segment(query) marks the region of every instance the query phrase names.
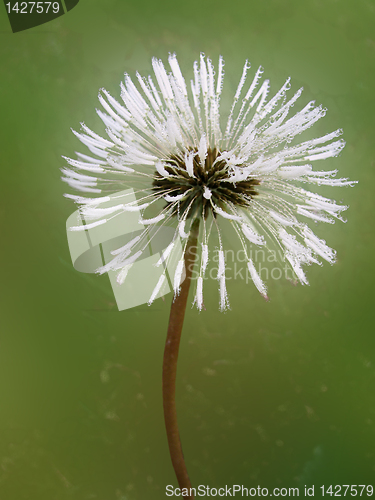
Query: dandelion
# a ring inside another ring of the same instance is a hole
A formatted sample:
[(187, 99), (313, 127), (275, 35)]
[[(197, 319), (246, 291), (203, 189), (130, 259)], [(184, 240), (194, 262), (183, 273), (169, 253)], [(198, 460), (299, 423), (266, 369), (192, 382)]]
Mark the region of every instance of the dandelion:
[[(345, 178), (336, 178), (337, 170), (323, 171), (313, 170), (312, 162), (339, 155), (345, 144), (340, 128), (317, 138), (298, 142), (296, 138), (326, 114), (326, 109), (312, 101), (293, 114), (292, 109), (302, 94), (302, 88), (290, 96), (290, 79), (269, 99), (270, 80), (262, 80), (263, 68), (258, 68), (253, 78), (247, 82), (250, 64), (246, 61), (226, 122), (221, 121), (220, 108), (224, 77), (224, 59), (219, 57), (217, 74), (210, 59), (201, 54), (199, 62), (194, 62), (194, 76), (189, 89), (174, 54), (169, 56), (169, 72), (157, 58), (152, 61), (155, 79), (136, 74), (137, 86), (127, 73), (121, 87), (121, 104), (105, 90), (100, 91), (99, 100), (104, 110), (96, 110), (106, 127), (107, 138), (103, 138), (82, 124), (82, 132), (73, 132), (90, 151), (90, 157), (77, 152), (77, 159), (66, 158), (70, 167), (63, 169), (63, 179), (71, 187), (85, 193), (85, 196), (65, 195), (79, 204), (82, 213), (91, 225), (104, 224), (124, 212), (138, 211), (142, 223), (147, 226), (144, 233), (113, 253), (115, 257), (97, 272), (118, 271), (119, 284), (124, 281), (132, 264), (141, 257), (148, 243), (145, 234), (152, 228), (154, 235), (160, 227), (175, 220), (175, 233), (161, 257), (159, 265), (171, 258), (177, 238), (182, 239), (184, 253), (177, 265), (173, 279), (174, 296), (168, 330), (163, 369), (164, 411), (172, 461), (181, 487), (188, 488), (190, 484), (182, 454), (178, 432), (174, 398), (178, 348), (196, 253), (192, 251), (193, 247), (199, 250), (199, 274), (195, 286), (194, 304), (200, 311), (204, 306), (203, 285), (209, 258), (209, 243), (214, 233), (219, 243), (217, 276), (219, 291), (219, 306), (222, 311), (230, 307), (226, 284), (226, 264), (221, 232), (223, 223), (229, 224), (245, 252), (248, 269), (254, 284), (262, 296), (267, 298), (267, 290), (247, 250), (247, 243), (266, 248), (278, 247), (301, 284), (309, 284), (303, 266), (324, 261), (335, 263), (336, 253), (309, 228), (308, 221), (334, 222), (343, 219), (341, 214), (347, 207), (302, 187), (304, 185), (351, 186), (356, 183)], [(109, 196), (127, 187), (136, 189), (137, 203), (119, 199), (118, 205), (102, 208)], [(166, 278), (163, 273), (150, 297), (149, 304), (156, 298)]]

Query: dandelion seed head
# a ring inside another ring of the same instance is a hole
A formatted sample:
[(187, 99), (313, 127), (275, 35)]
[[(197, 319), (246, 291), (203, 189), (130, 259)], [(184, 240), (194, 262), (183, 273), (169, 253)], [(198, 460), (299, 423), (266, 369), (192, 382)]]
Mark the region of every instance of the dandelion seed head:
[[(256, 264), (246, 252), (246, 241), (258, 247), (278, 246), (300, 283), (309, 284), (303, 266), (326, 261), (333, 265), (337, 254), (308, 227), (312, 221), (334, 223), (348, 207), (303, 188), (301, 184), (332, 186), (352, 186), (356, 183), (346, 178), (336, 178), (337, 170), (313, 170), (314, 161), (337, 157), (344, 147), (341, 129), (301, 142), (299, 136), (326, 115), (326, 108), (313, 102), (305, 103), (297, 113), (291, 110), (303, 94), (302, 88), (290, 95), (290, 77), (274, 95), (268, 79), (262, 81), (264, 70), (261, 66), (252, 76), (249, 61), (245, 62), (229, 113), (225, 120), (220, 115), (220, 103), (225, 95), (224, 60), (220, 56), (217, 73), (211, 60), (203, 54), (193, 66), (194, 77), (189, 86), (185, 81), (175, 54), (168, 57), (170, 71), (156, 57), (152, 61), (154, 74), (146, 78), (137, 73), (134, 81), (127, 73), (121, 87), (121, 103), (103, 89), (98, 96), (103, 109), (96, 111), (106, 127), (107, 138), (103, 138), (81, 123), (81, 132), (72, 131), (89, 150), (89, 154), (77, 153), (77, 159), (65, 158), (69, 166), (62, 169), (64, 182), (85, 195), (64, 195), (78, 203), (89, 224), (72, 227), (73, 232), (104, 224), (125, 212), (139, 212), (139, 220), (146, 232), (175, 220), (176, 232), (161, 256), (158, 267), (172, 259), (175, 239), (187, 240), (193, 219), (200, 218), (204, 221), (201, 233), (199, 277), (196, 281), (195, 303), (200, 311), (203, 307), (203, 283), (209, 258), (209, 239), (216, 230), (219, 243), (219, 263), (217, 275), (219, 291), (219, 306), (222, 311), (229, 308), (224, 250), (220, 229), (225, 218), (244, 248), (249, 274), (260, 294), (267, 298), (267, 289), (256, 268)], [(118, 283), (123, 283), (130, 268), (145, 250), (148, 241), (143, 234), (112, 253), (113, 259), (97, 271), (101, 273), (111, 270), (118, 271)], [(103, 205), (114, 194), (130, 187), (137, 193), (137, 203), (121, 200), (114, 206)], [(179, 259), (173, 280), (174, 293), (179, 293), (184, 264)], [(149, 300), (150, 305), (164, 286), (166, 278), (162, 273)], [(148, 209), (159, 205), (162, 201), (161, 208), (150, 217)]]

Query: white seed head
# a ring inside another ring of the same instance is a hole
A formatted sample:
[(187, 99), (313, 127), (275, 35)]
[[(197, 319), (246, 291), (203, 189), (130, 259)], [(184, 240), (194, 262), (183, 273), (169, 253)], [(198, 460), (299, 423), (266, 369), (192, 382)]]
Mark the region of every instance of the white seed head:
[[(224, 59), (219, 57), (217, 75), (212, 61), (203, 54), (193, 66), (194, 77), (188, 90), (175, 54), (169, 54), (169, 71), (159, 59), (152, 59), (154, 76), (143, 77), (137, 72), (135, 81), (127, 74), (121, 86), (121, 104), (105, 90), (100, 90), (99, 99), (102, 109), (97, 111), (106, 128), (107, 138), (102, 137), (82, 123), (80, 132), (72, 131), (90, 151), (88, 155), (77, 152), (77, 160), (64, 157), (68, 165), (62, 169), (63, 179), (72, 189), (86, 193), (82, 196), (70, 194), (64, 195), (80, 205), (80, 212), (86, 224), (78, 220), (70, 231), (97, 231), (97, 227), (147, 209), (152, 215), (145, 219), (139, 214), (143, 232), (121, 248), (112, 251), (113, 259), (97, 272), (119, 271), (117, 282), (123, 283), (133, 263), (137, 260), (161, 227), (175, 223), (175, 234), (166, 244), (156, 265), (168, 264), (172, 258), (177, 240), (186, 246), (194, 218), (201, 218), (200, 269), (196, 287), (195, 303), (200, 311), (203, 307), (203, 280), (207, 274), (209, 239), (215, 231), (220, 244), (217, 277), (220, 295), (220, 310), (229, 308), (226, 284), (226, 270), (222, 231), (226, 225), (233, 228), (247, 254), (247, 245), (261, 245), (267, 249), (276, 246), (301, 283), (309, 284), (302, 266), (319, 263), (321, 258), (332, 264), (337, 254), (307, 226), (313, 221), (333, 224), (337, 219), (343, 221), (341, 213), (349, 207), (300, 186), (352, 186), (356, 183), (346, 178), (336, 178), (337, 170), (314, 170), (314, 161), (330, 158), (333, 167), (345, 145), (341, 128), (313, 139), (305, 139), (303, 133), (326, 115), (326, 109), (312, 102), (303, 105), (295, 113), (292, 108), (302, 95), (302, 87), (289, 96), (290, 77), (276, 93), (270, 93), (270, 80), (262, 80), (264, 71), (261, 66), (249, 77), (250, 63), (245, 62), (225, 125), (221, 129), (220, 104), (224, 79)], [(247, 268), (258, 291), (266, 298), (266, 286), (257, 272), (256, 262), (247, 256)], [(137, 201), (110, 204), (116, 193), (125, 188), (136, 190)], [(179, 293), (184, 267), (183, 255), (174, 269), (173, 282), (174, 294)], [(150, 305), (162, 289), (166, 278), (163, 272), (149, 300)]]

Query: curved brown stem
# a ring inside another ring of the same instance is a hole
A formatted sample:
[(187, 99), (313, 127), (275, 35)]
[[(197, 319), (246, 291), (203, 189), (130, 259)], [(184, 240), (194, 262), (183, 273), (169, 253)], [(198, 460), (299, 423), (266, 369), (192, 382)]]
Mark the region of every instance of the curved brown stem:
[[(192, 225), (190, 234), (185, 251), (185, 268), (186, 276), (181, 286), (180, 294), (173, 300), (171, 308), (163, 361), (163, 398), (164, 416), (171, 459), (179, 485), (181, 489), (186, 488), (190, 493), (191, 485), (184, 460), (178, 428), (175, 398), (175, 387), (179, 347), (192, 274), (196, 258), (196, 249), (199, 231), (199, 219), (195, 219)], [(194, 495), (183, 495), (183, 499), (194, 499)]]

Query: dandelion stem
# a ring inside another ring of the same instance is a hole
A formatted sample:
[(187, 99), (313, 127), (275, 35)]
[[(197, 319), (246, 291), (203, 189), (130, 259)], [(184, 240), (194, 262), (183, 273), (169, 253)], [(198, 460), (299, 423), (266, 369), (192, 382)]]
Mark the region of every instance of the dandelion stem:
[[(186, 488), (190, 492), (191, 485), (184, 460), (177, 421), (176, 405), (175, 398), (175, 389), (178, 355), (181, 335), (189, 291), (191, 278), (196, 258), (196, 249), (199, 231), (199, 219), (195, 219), (192, 225), (184, 256), (186, 276), (181, 286), (180, 294), (176, 297), (172, 303), (165, 347), (163, 363), (163, 398), (164, 416), (171, 459), (180, 488)], [(184, 495), (183, 499), (194, 499), (194, 495)]]

